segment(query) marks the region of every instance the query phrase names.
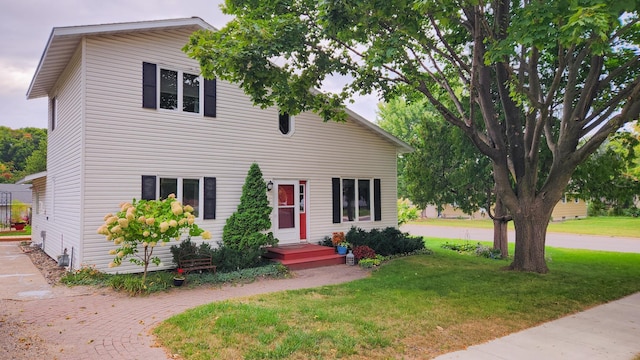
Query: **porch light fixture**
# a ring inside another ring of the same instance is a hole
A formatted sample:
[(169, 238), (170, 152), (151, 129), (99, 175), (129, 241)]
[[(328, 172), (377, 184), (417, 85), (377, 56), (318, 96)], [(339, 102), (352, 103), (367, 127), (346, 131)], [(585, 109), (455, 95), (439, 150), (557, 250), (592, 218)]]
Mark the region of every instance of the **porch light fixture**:
[(269, 181), (266, 186), (267, 186), (267, 191), (271, 191), (273, 188), (273, 182), (271, 181)]

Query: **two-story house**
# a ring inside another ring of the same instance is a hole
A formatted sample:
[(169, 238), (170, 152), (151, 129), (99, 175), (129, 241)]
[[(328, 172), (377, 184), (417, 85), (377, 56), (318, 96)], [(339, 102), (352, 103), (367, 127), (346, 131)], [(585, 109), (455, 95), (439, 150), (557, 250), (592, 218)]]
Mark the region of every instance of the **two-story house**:
[[(162, 198), (172, 193), (196, 209), (199, 225), (213, 234), (213, 243), (220, 241), (225, 220), (236, 210), (245, 178), (251, 163), (258, 163), (271, 190), (267, 192), (273, 207), (272, 230), (282, 244), (316, 243), (335, 231), (348, 231), (353, 225), (365, 229), (397, 226), (396, 195), (396, 159), (399, 153), (411, 151), (410, 147), (350, 110), (347, 122), (324, 122), (314, 113), (303, 113), (295, 116), (281, 115), (276, 107), (264, 109), (255, 106), (237, 85), (221, 81), (202, 79), (197, 61), (187, 57), (181, 50), (195, 30), (213, 28), (199, 17), (181, 19), (53, 28), (27, 94), (28, 99), (49, 97), (47, 172), (27, 176), (33, 187), (33, 241), (43, 243), (44, 251), (54, 258), (68, 248), (73, 269), (87, 264), (108, 272), (107, 264), (112, 260), (108, 252), (112, 245), (96, 232), (105, 214), (117, 211), (119, 203), (137, 198)], [(163, 262), (170, 266), (169, 246), (160, 249)], [(124, 264), (118, 272), (135, 272), (140, 268)]]

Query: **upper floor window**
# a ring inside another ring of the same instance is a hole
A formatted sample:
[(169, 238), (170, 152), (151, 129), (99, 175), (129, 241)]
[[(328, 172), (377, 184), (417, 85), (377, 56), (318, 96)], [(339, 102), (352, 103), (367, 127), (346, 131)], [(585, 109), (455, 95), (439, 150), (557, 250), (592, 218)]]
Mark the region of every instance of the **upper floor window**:
[(200, 113), (201, 95), (200, 76), (184, 72), (165, 69), (160, 69), (159, 80), (160, 80), (159, 103), (160, 108), (171, 110), (180, 110), (185, 112)]
[(182, 71), (165, 68), (161, 68), (155, 64), (143, 62), (143, 100), (142, 98), (143, 108), (158, 108), (162, 109), (201, 114), (208, 117), (216, 117), (216, 80), (203, 80), (199, 75)]
[(57, 99), (58, 98), (54, 97), (50, 100), (51, 121), (51, 125), (50, 127), (52, 132), (54, 130), (56, 126), (57, 108), (56, 109), (57, 103)]
[(282, 135), (290, 135), (293, 133), (293, 129), (294, 125), (293, 123), (294, 117), (287, 113), (279, 113), (279, 129)]

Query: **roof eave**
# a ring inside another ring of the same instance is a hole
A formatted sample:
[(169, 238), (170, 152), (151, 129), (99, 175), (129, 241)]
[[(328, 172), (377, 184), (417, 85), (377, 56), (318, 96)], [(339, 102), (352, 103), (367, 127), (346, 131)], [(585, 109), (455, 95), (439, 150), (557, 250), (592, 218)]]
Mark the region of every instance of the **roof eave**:
[(47, 171), (42, 171), (44, 172), (40, 172), (28, 175), (21, 179), (14, 184), (16, 184), (20, 185), (21, 184), (26, 184), (32, 182), (32, 181), (37, 179), (44, 178), (47, 176)]
[(374, 123), (366, 119), (360, 115), (350, 109), (346, 108), (346, 113), (354, 120), (364, 126), (377, 133), (391, 142), (396, 145), (398, 153), (400, 154), (413, 152), (415, 149), (408, 144), (389, 133)]
[[(47, 96), (53, 84), (41, 84), (44, 69), (51, 49), (56, 46), (57, 39), (72, 38), (76, 38), (79, 40), (85, 36), (104, 34), (110, 34), (127, 32), (150, 31), (155, 29), (185, 27), (191, 26), (203, 29), (215, 30), (215, 28), (199, 17), (191, 17), (163, 20), (159, 20), (106, 24), (78, 26), (64, 27), (57, 27), (53, 28), (40, 60), (26, 94), (27, 99), (32, 99)], [(59, 76), (60, 71), (55, 71), (57, 76)]]

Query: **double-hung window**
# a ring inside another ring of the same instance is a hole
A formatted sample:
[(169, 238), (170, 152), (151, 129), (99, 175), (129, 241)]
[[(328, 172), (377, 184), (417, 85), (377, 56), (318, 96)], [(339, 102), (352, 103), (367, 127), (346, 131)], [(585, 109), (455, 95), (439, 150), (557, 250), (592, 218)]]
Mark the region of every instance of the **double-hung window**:
[(143, 108), (171, 110), (176, 112), (200, 114), (209, 117), (216, 117), (216, 81), (203, 79), (198, 74), (150, 63), (144, 62), (143, 67), (142, 102)]
[(159, 180), (159, 199), (166, 199), (171, 194), (175, 194), (177, 199), (184, 205), (189, 205), (193, 207), (195, 216), (199, 218), (200, 210), (200, 205), (202, 202), (200, 195), (202, 192), (200, 189), (200, 179), (180, 178), (161, 178)]
[(371, 221), (371, 198), (372, 200), (371, 192), (372, 188), (371, 183), (371, 179), (342, 179), (342, 193), (343, 197), (342, 210), (342, 222), (363, 221)]
[(201, 109), (202, 87), (200, 86), (201, 80), (197, 74), (192, 74), (185, 72), (161, 68), (159, 74), (160, 89), (159, 94), (159, 106), (161, 109), (174, 110), (193, 113), (201, 113)]
[(191, 205), (194, 209), (194, 215), (199, 218), (208, 219), (215, 219), (216, 185), (216, 178), (208, 177), (201, 178), (177, 177), (142, 176), (142, 199), (148, 200), (159, 199), (165, 199), (171, 194), (175, 194), (177, 199), (184, 205)]
[(348, 222), (356, 222), (377, 221), (381, 220), (381, 207), (380, 184), (380, 179), (333, 178), (333, 223)]

